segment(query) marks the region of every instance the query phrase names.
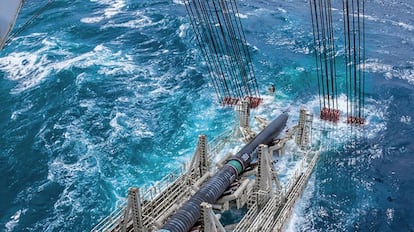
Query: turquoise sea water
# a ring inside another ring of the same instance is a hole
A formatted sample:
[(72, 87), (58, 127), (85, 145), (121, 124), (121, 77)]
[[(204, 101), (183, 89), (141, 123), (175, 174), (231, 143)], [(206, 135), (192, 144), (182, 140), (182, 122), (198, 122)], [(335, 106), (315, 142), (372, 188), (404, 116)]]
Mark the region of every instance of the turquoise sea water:
[[(24, 31), (15, 38), (0, 54), (0, 177), (0, 231), (86, 231), (111, 212), (125, 195), (128, 187), (154, 183), (190, 157), (200, 132), (212, 137), (232, 127), (233, 113), (231, 109), (218, 107), (206, 68), (181, 1), (144, 0), (140, 1), (117, 0), (59, 1), (54, 2)], [(367, 102), (368, 122), (359, 140), (343, 139), (349, 131), (343, 123), (335, 127), (316, 123), (331, 128), (332, 147), (326, 147), (302, 198), (297, 205), (287, 227), (286, 231), (414, 231), (414, 127), (414, 4), (411, 0), (393, 1), (367, 0)], [(312, 50), (312, 34), (307, 1), (237, 1), (259, 84), (265, 100), (264, 107), (255, 112), (270, 118), (289, 107), (294, 115), (302, 104), (316, 113), (319, 108)], [(15, 28), (22, 25), (46, 3), (38, 0), (25, 1)], [(277, 90), (275, 96), (266, 95), (266, 88), (274, 82)]]

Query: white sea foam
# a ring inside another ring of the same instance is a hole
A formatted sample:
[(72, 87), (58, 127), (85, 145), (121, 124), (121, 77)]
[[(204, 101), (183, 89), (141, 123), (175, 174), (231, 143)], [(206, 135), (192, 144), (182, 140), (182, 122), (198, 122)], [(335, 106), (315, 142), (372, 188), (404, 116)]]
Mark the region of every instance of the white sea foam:
[(14, 120), (18, 119), (18, 118), (21, 114), (25, 114), (23, 113), (30, 111), (28, 110), (32, 109), (33, 105), (32, 103), (26, 103), (28, 104), (24, 104), (23, 108), (20, 109), (13, 112), (11, 116), (11, 119)]
[(90, 99), (83, 99), (82, 101), (81, 99), (79, 106), (82, 107), (87, 108), (89, 111), (93, 109), (96, 105), (95, 101)]
[(114, 0), (116, 1), (112, 1), (111, 0), (110, 7), (104, 10), (104, 13), (106, 17), (110, 18), (122, 12), (122, 10), (125, 6), (125, 0)]
[(13, 231), (14, 231), (14, 228), (18, 225), (20, 218), (20, 216), (26, 212), (28, 210), (26, 209), (22, 210), (18, 210), (14, 215), (10, 217), (10, 219), (5, 225), (6, 232)]
[(119, 51), (115, 52), (102, 45), (97, 45), (93, 50), (64, 60), (60, 62), (56, 62), (50, 67), (54, 70), (58, 71), (68, 69), (72, 67), (77, 67), (84, 68), (96, 65), (100, 68), (98, 72), (103, 75), (112, 75), (122, 73), (127, 74), (132, 73), (136, 66), (133, 63), (130, 56)]
[(133, 15), (132, 17), (133, 19), (126, 22), (120, 23), (109, 22), (105, 25), (101, 28), (103, 29), (110, 28), (116, 28), (120, 27), (129, 28), (133, 28), (138, 29), (136, 28), (141, 28), (154, 25), (151, 19), (143, 14), (142, 12), (136, 12), (134, 17)]
[(287, 232), (302, 231), (312, 231), (311, 218), (310, 220), (311, 215), (306, 215), (305, 212), (305, 208), (309, 208), (312, 197), (315, 190), (315, 177), (313, 174), (309, 179), (307, 186), (304, 191), (301, 198), (298, 201), (292, 211), (292, 215), (290, 217), (283, 230)]
[[(73, 54), (68, 51), (75, 45), (68, 42), (63, 43), (52, 37), (41, 41), (43, 46), (34, 53), (20, 52), (14, 52), (5, 57), (0, 57), (0, 70), (6, 71), (6, 78), (18, 83), (16, 87), (12, 90), (12, 93), (18, 93), (37, 86), (46, 78), (50, 77), (51, 73), (69, 69), (73, 67), (77, 67), (84, 68), (97, 65), (99, 69), (98, 73), (102, 75), (129, 74), (133, 73), (136, 69), (133, 59), (130, 54), (125, 54), (121, 51), (113, 51), (103, 45), (98, 45), (91, 51), (81, 54)], [(66, 57), (61, 60), (50, 60), (50, 55)]]
[(92, 0), (90, 1), (95, 2), (107, 7), (103, 10), (105, 17), (112, 17), (115, 15), (120, 13), (125, 6), (125, 0)]
[(4, 57), (0, 57), (0, 70), (6, 72), (6, 78), (13, 81), (19, 82), (19, 85), (11, 92), (20, 92), (27, 89), (31, 88), (39, 84), (42, 80), (48, 76), (51, 70), (47, 66), (53, 62), (47, 59), (47, 53), (52, 43), (47, 43), (45, 38), (42, 42), (43, 45), (45, 45), (33, 53), (25, 52), (13, 52), (8, 55)]
[(392, 66), (387, 64), (383, 64), (378, 61), (380, 60), (374, 59), (370, 59), (366, 61), (365, 68), (367, 71), (374, 72), (384, 72), (384, 73), (392, 71)]
[[(132, 86), (136, 92), (136, 98), (121, 96), (116, 99), (117, 105), (111, 112), (108, 123), (112, 129), (102, 135), (107, 139), (91, 136), (87, 124), (93, 125), (102, 124), (103, 118), (94, 118), (97, 114), (103, 111), (100, 99), (82, 99), (78, 105), (86, 110), (83, 115), (67, 124), (62, 118), (64, 124), (57, 123), (53, 129), (65, 130), (62, 136), (56, 138), (57, 142), (45, 144), (45, 148), (53, 155), (48, 164), (49, 168), (47, 180), (52, 183), (58, 183), (63, 187), (63, 191), (54, 203), (54, 210), (52, 216), (38, 222), (34, 227), (41, 231), (59, 229), (68, 218), (76, 220), (90, 203), (89, 200), (102, 193), (108, 194), (108, 201), (118, 203), (124, 200), (126, 186), (130, 186), (138, 180), (145, 183), (155, 177), (147, 173), (158, 171), (150, 171), (142, 172), (145, 168), (137, 169), (136, 164), (130, 164), (126, 161), (125, 154), (121, 153), (115, 157), (111, 156), (116, 153), (115, 149), (124, 146), (117, 141), (124, 138), (140, 138), (153, 136), (153, 132), (147, 129), (149, 126), (141, 120), (141, 116), (136, 109), (129, 107), (135, 101), (142, 98), (144, 93)], [(95, 52), (103, 54), (110, 51), (104, 46), (99, 44), (91, 53), (81, 55), (82, 65), (92, 65), (84, 63), (100, 61), (89, 60)], [(153, 66), (144, 68), (137, 67), (142, 73), (149, 72), (145, 78), (151, 79), (151, 85), (159, 85), (161, 80), (154, 74)], [(116, 56), (125, 57), (118, 53), (102, 66), (128, 65), (128, 61), (123, 64), (116, 60)], [(49, 129), (44, 126), (39, 134), (40, 139), (48, 134)], [(100, 193), (95, 190), (102, 188), (100, 182), (104, 182), (110, 192), (104, 191)], [(78, 84), (82, 86), (86, 75), (80, 75)], [(107, 168), (112, 166), (121, 167), (115, 170), (111, 170), (109, 176)], [(98, 186), (85, 186), (91, 184), (90, 179), (95, 179), (93, 183)], [(79, 60), (70, 62), (74, 65), (78, 65)], [(65, 112), (62, 116), (71, 114), (71, 112)], [(99, 57), (104, 59), (109, 58), (103, 55)], [(72, 64), (64, 64), (67, 68)], [(133, 77), (126, 81), (134, 81)], [(42, 140), (48, 141), (47, 137)], [(94, 213), (98, 215), (99, 211)]]
[(248, 15), (240, 13), (236, 13), (236, 17), (238, 17), (242, 19), (247, 19), (248, 17)]
[(185, 5), (185, 2), (182, 0), (173, 0), (173, 3), (181, 5)]
[(279, 9), (277, 10), (283, 13), (287, 13), (287, 10), (284, 9), (280, 7), (276, 8)]
[[(287, 127), (293, 126), (298, 120), (298, 114), (300, 107), (304, 106), (315, 115), (319, 115), (319, 101), (317, 97), (301, 101), (294, 102), (286, 99), (282, 102), (278, 101), (274, 104), (273, 96), (265, 95), (263, 105), (253, 112), (271, 119), (273, 115), (277, 115), (286, 108), (290, 112), (290, 117)], [(352, 136), (345, 136), (349, 131), (349, 126), (345, 121), (344, 116), (342, 116), (342, 120), (335, 125), (321, 120), (318, 117), (314, 117), (314, 139), (320, 139), (322, 136), (321, 131), (329, 131), (329, 141), (328, 145), (322, 147), (324, 151), (335, 150), (344, 144), (351, 143)], [(312, 175), (303, 196), (296, 205), (292, 216), (284, 231), (312, 231), (312, 215), (306, 215), (304, 211), (305, 209), (309, 210), (310, 199), (313, 195), (315, 182), (313, 175)], [(368, 98), (366, 99), (365, 112), (366, 115), (365, 134), (360, 133), (366, 138), (372, 138), (382, 131), (386, 129), (386, 119), (387, 115), (384, 116), (390, 101), (380, 102)], [(295, 148), (295, 144), (287, 144), (285, 156), (277, 158), (276, 168), (282, 185), (286, 185), (287, 181), (292, 177), (296, 168), (300, 165), (297, 159), (293, 159), (294, 152)], [(350, 159), (348, 165), (369, 165), (374, 159), (378, 159), (383, 153), (381, 147), (373, 145), (369, 149), (370, 156), (366, 157), (362, 155), (356, 158)], [(346, 229), (348, 218), (344, 212), (336, 211), (334, 213), (344, 219), (336, 225), (329, 228)], [(338, 99), (338, 107), (342, 114), (346, 115), (347, 101), (346, 95), (341, 94)], [(372, 191), (373, 187), (371, 181), (359, 180), (361, 186), (368, 191)], [(313, 215), (318, 215), (321, 217), (329, 216), (326, 208), (320, 208)], [(277, 89), (276, 96), (283, 95), (283, 92)], [(346, 165), (343, 163), (338, 163), (338, 167)], [(354, 133), (358, 132), (358, 128), (354, 128)]]
[(116, 112), (116, 114), (114, 118), (112, 118), (111, 122), (110, 120), (110, 125), (114, 130), (115, 133), (120, 131), (123, 130), (123, 127), (118, 124), (118, 122), (119, 118), (127, 116), (124, 113)]
[(114, 129), (112, 133), (113, 133), (112, 137), (116, 138), (117, 137), (122, 137), (129, 133), (131, 130), (133, 135), (141, 138), (144, 137), (150, 137), (154, 135), (152, 131), (150, 130), (148, 125), (144, 124), (140, 119), (136, 118), (132, 118), (128, 117), (125, 113), (116, 112), (115, 116), (110, 122), (111, 127)]
[(368, 59), (366, 63), (365, 67), (367, 71), (381, 73), (383, 73), (385, 78), (390, 79), (391, 79), (395, 78), (407, 81), (409, 84), (414, 85), (414, 69), (412, 68), (397, 68), (390, 65), (381, 63), (378, 59)]
[(414, 26), (403, 22), (393, 22), (394, 25), (397, 25), (407, 30), (412, 31), (414, 30)]
[(374, 16), (368, 15), (363, 16), (368, 20), (376, 22), (380, 22), (386, 24), (386, 23), (390, 24), (394, 26), (397, 26), (409, 31), (413, 31), (414, 30), (414, 26), (406, 23), (404, 22), (391, 20), (383, 18), (379, 18)]
[(153, 24), (152, 20), (148, 17), (144, 15), (143, 11), (137, 11), (130, 15), (131, 20), (124, 22), (119, 22), (119, 23), (111, 19), (118, 15), (125, 12), (126, 5), (125, 0), (107, 0), (103, 1), (96, 1), (103, 5), (105, 9), (92, 13), (93, 17), (86, 17), (79, 20), (84, 23), (88, 23), (88, 24), (101, 22), (107, 19), (107, 22), (102, 27), (102, 29), (119, 27), (130, 28), (135, 28), (133, 29), (142, 28)]
[(178, 33), (180, 38), (183, 38), (185, 35), (189, 27), (189, 24), (188, 23), (180, 25), (179, 29), (179, 33)]
[[(95, 144), (85, 132), (82, 126), (81, 120), (77, 119), (69, 125), (64, 125), (66, 131), (58, 143), (48, 147), (52, 153), (57, 154), (55, 158), (50, 160), (48, 164), (48, 183), (59, 183), (60, 186), (63, 186), (63, 190), (54, 203), (53, 216), (40, 221), (33, 226), (39, 230), (54, 230), (58, 228), (62, 228), (62, 224), (69, 219), (73, 220), (84, 212), (86, 206), (88, 201), (96, 196), (96, 187), (88, 186), (90, 179), (95, 179), (94, 184), (100, 181), (99, 176), (102, 168), (99, 163), (100, 156), (96, 154), (102, 144)], [(109, 177), (106, 181), (110, 182), (112, 181)]]
[(97, 17), (91, 17), (83, 18), (80, 20), (83, 24), (84, 23), (90, 24), (97, 23), (103, 20), (105, 18), (102, 16), (95, 16)]
[[(101, 22), (104, 20), (109, 20), (116, 17), (118, 15), (126, 12), (126, 8), (127, 4), (126, 4), (125, 0), (104, 0), (100, 1), (96, 0), (90, 0), (102, 5), (98, 11), (92, 13), (93, 17), (86, 17), (81, 19), (80, 22), (89, 24)], [(105, 27), (122, 27), (135, 28), (142, 27), (142, 24), (148, 22), (148, 17), (141, 17), (141, 12), (138, 11), (136, 16), (130, 16), (135, 19), (123, 23), (115, 24), (110, 21)]]
[(395, 210), (391, 208), (389, 208), (386, 210), (387, 224), (391, 224), (393, 222)]
[(405, 124), (410, 125), (411, 123), (411, 116), (407, 116), (409, 115), (405, 116), (401, 116), (400, 118), (400, 122), (404, 123)]

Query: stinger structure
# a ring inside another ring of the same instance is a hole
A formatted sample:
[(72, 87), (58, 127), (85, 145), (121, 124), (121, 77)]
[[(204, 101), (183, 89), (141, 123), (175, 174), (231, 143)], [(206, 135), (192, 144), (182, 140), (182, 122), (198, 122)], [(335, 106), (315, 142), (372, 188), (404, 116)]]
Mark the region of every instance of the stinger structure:
[(236, 105), (240, 100), (245, 99), (249, 100), (251, 108), (255, 108), (260, 104), (261, 100), (251, 58), (239, 15), (238, 8), (235, 0), (184, 0), (186, 9), (199, 46), (208, 68), (212, 82), (220, 103), (224, 105)]

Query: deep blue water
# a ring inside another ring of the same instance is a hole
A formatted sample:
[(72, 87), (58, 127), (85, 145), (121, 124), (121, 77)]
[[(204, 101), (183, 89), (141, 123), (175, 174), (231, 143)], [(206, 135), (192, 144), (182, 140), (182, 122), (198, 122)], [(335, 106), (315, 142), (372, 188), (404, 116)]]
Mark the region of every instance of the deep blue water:
[[(139, 1), (117, 0), (59, 1), (54, 2), (6, 48), (0, 52), (0, 179), (0, 231), (86, 231), (115, 208), (130, 186), (141, 186), (158, 180), (190, 157), (198, 134), (205, 133), (211, 138), (231, 127), (233, 113), (230, 109), (218, 107), (213, 90), (183, 6), (180, 1), (143, 0)], [(367, 4), (367, 102), (368, 122), (359, 139), (343, 139), (347, 130), (335, 130), (332, 134), (332, 148), (326, 148), (302, 198), (298, 203), (287, 229), (294, 231), (414, 231), (414, 121), (414, 4), (411, 0), (391, 1), (369, 0)], [(289, 105), (294, 113), (303, 104), (316, 113), (318, 108), (316, 81), (314, 77), (311, 27), (307, 1), (244, 1), (238, 1), (258, 81), (267, 102), (275, 100), (278, 109), (262, 108), (259, 112), (271, 118)], [(15, 27), (22, 25), (43, 5), (45, 1), (33, 0), (25, 2)], [(276, 83), (277, 93), (275, 97), (265, 96), (269, 83)]]

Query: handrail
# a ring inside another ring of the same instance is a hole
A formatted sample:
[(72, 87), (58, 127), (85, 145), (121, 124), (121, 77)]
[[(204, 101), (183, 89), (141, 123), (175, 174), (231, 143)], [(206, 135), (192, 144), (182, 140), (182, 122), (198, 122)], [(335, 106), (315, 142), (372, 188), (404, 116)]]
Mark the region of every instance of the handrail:
[[(188, 171), (188, 162), (185, 162), (181, 167), (174, 169), (159, 181), (148, 187), (144, 186), (140, 188), (142, 193), (140, 199), (142, 203), (147, 201), (151, 201), (155, 199), (164, 191), (175, 183), (175, 181)], [(127, 199), (125, 198), (116, 209), (111, 212), (110, 215), (102, 219), (97, 225), (93, 227), (92, 232), (105, 231), (111, 231), (122, 219), (124, 209), (127, 207)], [(231, 137), (233, 131), (227, 130), (217, 136), (208, 143), (209, 159), (211, 162), (218, 152)]]

